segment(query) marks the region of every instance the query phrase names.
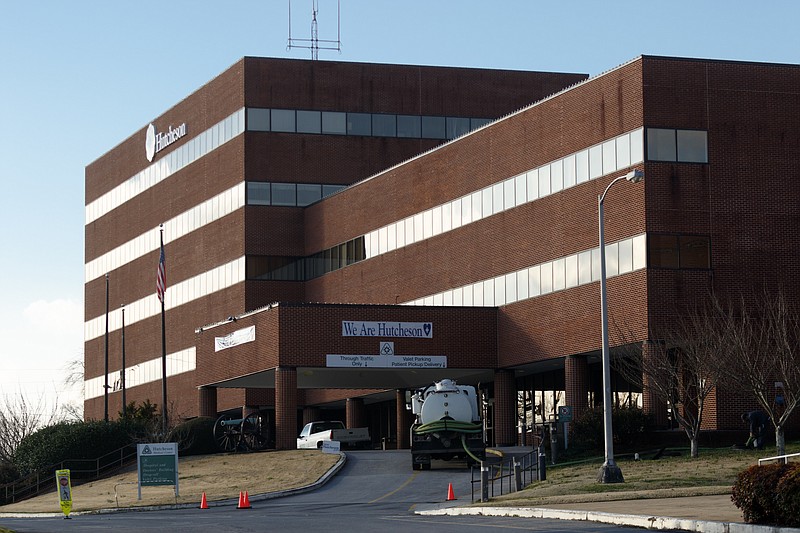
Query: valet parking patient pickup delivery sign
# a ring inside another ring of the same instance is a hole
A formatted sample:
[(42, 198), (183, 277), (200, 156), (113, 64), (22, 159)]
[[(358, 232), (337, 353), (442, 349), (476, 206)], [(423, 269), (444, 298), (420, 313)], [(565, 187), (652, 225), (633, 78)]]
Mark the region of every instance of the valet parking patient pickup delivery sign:
[[(377, 368), (447, 368), (447, 358), (443, 356), (413, 355), (394, 355), (393, 343), (381, 342), (378, 355), (349, 355), (327, 354), (326, 367)], [(429, 322), (380, 322), (342, 321), (342, 337), (379, 337), (433, 339), (433, 325)], [(386, 345), (392, 345), (389, 350)]]

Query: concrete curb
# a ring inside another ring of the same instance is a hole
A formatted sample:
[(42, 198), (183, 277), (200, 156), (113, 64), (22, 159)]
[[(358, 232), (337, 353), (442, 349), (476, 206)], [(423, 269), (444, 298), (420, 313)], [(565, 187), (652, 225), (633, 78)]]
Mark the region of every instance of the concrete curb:
[[(263, 501), (312, 491), (326, 484), (335, 474), (339, 472), (346, 462), (346, 455), (343, 451), (339, 453), (340, 457), (336, 464), (332, 467), (315, 482), (305, 486), (286, 490), (252, 495), (248, 495), (250, 502)], [(73, 512), (69, 516), (78, 516), (98, 514), (110, 514), (128, 512), (140, 512), (166, 510), (193, 509), (199, 508), (199, 502), (195, 504), (187, 503), (183, 504), (161, 505), (120, 508), (112, 508)], [(0, 513), (0, 518), (61, 518), (64, 513), (18, 513)], [(238, 497), (231, 499), (208, 501), (208, 507), (234, 506), (238, 505)]]
[(589, 521), (624, 526), (630, 526), (653, 530), (678, 530), (702, 533), (797, 533), (800, 529), (794, 528), (787, 528), (731, 522), (720, 522), (668, 517), (620, 514), (591, 511), (569, 510), (561, 510), (542, 508), (502, 507), (448, 507), (450, 508), (433, 509), (416, 511), (415, 514), (423, 515), (478, 516), (505, 516), (527, 518), (544, 518), (549, 519)]

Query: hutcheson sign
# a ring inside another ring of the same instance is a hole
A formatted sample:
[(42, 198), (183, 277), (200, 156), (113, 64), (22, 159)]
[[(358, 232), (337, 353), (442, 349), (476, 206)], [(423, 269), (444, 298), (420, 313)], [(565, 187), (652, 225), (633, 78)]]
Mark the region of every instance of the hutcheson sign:
[(155, 126), (151, 122), (146, 131), (145, 148), (148, 161), (153, 162), (154, 155), (187, 134), (186, 122), (174, 128), (170, 125), (167, 132), (157, 132)]
[(342, 336), (348, 337), (353, 336), (390, 337), (433, 338), (433, 332), (432, 323), (428, 322), (421, 323), (411, 322), (374, 322), (352, 321), (342, 321)]

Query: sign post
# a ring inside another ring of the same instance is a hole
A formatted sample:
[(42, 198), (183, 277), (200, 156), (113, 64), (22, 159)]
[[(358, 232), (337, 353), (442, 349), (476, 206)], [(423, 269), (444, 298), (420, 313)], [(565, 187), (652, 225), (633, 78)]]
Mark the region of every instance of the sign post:
[(179, 496), (178, 470), (178, 450), (177, 443), (150, 443), (150, 444), (137, 444), (138, 495), (138, 499), (141, 500), (141, 486), (174, 485), (175, 497)]
[(573, 419), (573, 413), (572, 406), (558, 406), (558, 421), (563, 423), (564, 445), (565, 450), (569, 449), (568, 448), (568, 435), (569, 429), (568, 425)]
[(72, 500), (70, 474), (70, 469), (63, 469), (55, 472), (60, 505), (62, 511), (65, 519), (70, 519), (69, 515), (72, 507)]

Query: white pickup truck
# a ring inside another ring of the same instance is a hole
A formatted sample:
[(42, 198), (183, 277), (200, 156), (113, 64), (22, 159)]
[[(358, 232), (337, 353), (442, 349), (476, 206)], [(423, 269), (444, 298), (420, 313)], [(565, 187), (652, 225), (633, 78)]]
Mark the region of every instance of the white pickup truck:
[(324, 441), (336, 441), (340, 442), (342, 448), (347, 447), (357, 447), (368, 448), (371, 444), (371, 439), (369, 434), (368, 427), (347, 429), (341, 421), (315, 421), (305, 425), (297, 439), (297, 449), (322, 448)]

